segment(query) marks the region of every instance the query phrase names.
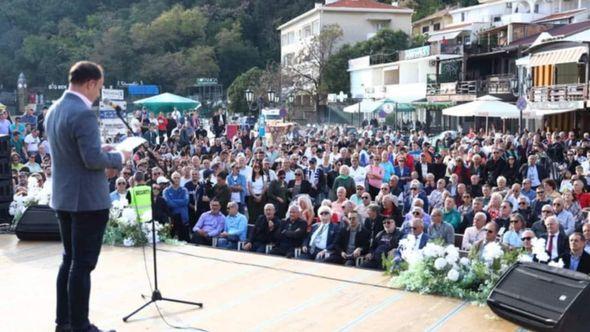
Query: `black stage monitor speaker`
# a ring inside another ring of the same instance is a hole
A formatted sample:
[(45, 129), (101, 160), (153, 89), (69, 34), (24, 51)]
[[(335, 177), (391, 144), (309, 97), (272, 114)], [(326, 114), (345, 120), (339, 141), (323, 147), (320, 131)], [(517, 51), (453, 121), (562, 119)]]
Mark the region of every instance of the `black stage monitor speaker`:
[(590, 331), (588, 319), (590, 304), (590, 276), (581, 273), (565, 269), (552, 267), (537, 263), (516, 263), (502, 276), (488, 298), (487, 302), (492, 311), (501, 317), (533, 331), (565, 331), (569, 332)]
[(60, 241), (60, 237), (59, 226), (56, 214), (49, 206), (43, 205), (38, 206), (31, 206), (26, 209), (16, 227), (15, 232), (17, 236), (20, 240)]
[(10, 144), (10, 135), (0, 135), (0, 157), (10, 157), (11, 152), (12, 150)]

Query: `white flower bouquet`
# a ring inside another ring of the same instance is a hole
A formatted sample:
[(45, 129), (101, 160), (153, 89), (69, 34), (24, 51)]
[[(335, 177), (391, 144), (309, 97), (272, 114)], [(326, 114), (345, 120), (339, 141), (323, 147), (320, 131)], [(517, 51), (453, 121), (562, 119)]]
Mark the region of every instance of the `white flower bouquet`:
[(393, 275), (390, 285), (397, 288), (423, 293), (444, 295), (483, 303), (496, 282), (503, 272), (513, 263), (517, 260), (518, 255), (511, 252), (505, 252), (500, 245), (487, 245), (481, 259), (475, 258), (460, 257), (459, 249), (451, 245), (446, 246), (439, 242), (435, 241), (427, 244), (423, 249), (415, 250), (412, 244), (412, 238), (405, 241), (400, 241), (401, 256), (405, 262), (401, 264), (396, 264), (393, 259), (389, 262), (385, 262), (385, 266), (391, 269), (387, 271)]

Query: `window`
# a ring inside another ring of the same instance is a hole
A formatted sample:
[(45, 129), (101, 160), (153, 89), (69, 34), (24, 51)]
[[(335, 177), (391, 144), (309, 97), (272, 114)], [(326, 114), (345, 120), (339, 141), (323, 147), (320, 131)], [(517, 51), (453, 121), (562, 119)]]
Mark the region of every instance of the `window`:
[(440, 25), (442, 24), (438, 23), (435, 23), (433, 26), (433, 30), (436, 31), (440, 30)]
[(422, 33), (428, 33), (429, 31), (429, 26), (423, 26), (422, 29)]
[(312, 31), (313, 35), (319, 35), (320, 31), (320, 24), (319, 20), (315, 20), (312, 24)]
[(303, 29), (303, 38), (307, 38), (312, 36), (312, 26), (310, 25), (306, 25)]
[(376, 31), (379, 31), (385, 29), (389, 27), (389, 22), (387, 21), (378, 21), (375, 23)]
[(464, 22), (466, 17), (465, 13), (463, 11), (461, 14), (461, 22)]
[(295, 43), (295, 32), (289, 32), (288, 34), (288, 38), (287, 38), (288, 40), (287, 45), (289, 45)]
[(494, 16), (493, 18), (493, 22), (500, 22), (501, 20), (501, 16)]
[(539, 13), (539, 4), (535, 4), (534, 7), (534, 13)]
[(288, 34), (282, 34), (281, 37), (281, 45), (286, 46), (284, 45), (288, 45)]

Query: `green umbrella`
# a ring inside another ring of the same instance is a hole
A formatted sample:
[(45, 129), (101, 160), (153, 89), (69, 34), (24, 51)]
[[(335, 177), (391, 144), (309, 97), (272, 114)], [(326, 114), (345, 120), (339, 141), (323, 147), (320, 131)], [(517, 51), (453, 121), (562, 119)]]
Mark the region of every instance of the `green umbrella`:
[(197, 101), (169, 93), (164, 93), (159, 95), (135, 101), (134, 104), (142, 106), (153, 112), (171, 112), (175, 108), (181, 111), (186, 110), (199, 108), (202, 104)]

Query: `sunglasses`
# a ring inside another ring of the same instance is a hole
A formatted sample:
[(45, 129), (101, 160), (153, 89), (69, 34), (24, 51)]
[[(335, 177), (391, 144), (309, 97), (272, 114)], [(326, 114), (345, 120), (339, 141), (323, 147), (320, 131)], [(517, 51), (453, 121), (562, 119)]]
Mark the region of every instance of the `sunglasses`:
[(120, 182), (122, 183), (117, 183), (117, 185), (126, 185), (126, 183)]
[(295, 176), (298, 176), (296, 177), (301, 176), (302, 176), (302, 174), (295, 174)]
[(521, 240), (523, 241), (530, 240), (528, 241), (532, 240), (532, 237), (522, 237)]
[(486, 229), (486, 232), (489, 234), (491, 234), (495, 232), (492, 230)]
[(362, 199), (369, 199), (369, 197), (365, 196), (363, 196)]
[(408, 229), (413, 230), (417, 229), (417, 227), (408, 227)]
[(390, 221), (384, 221), (383, 224), (391, 224), (394, 222)]
[(510, 220), (510, 223), (515, 223), (519, 222), (519, 220)]
[(414, 215), (420, 215), (420, 212), (416, 211), (416, 212), (411, 213)]
[(415, 188), (409, 188), (412, 190), (417, 190), (417, 188), (413, 187)]
[(321, 211), (320, 215), (329, 215), (329, 212), (324, 212), (326, 211), (322, 212)]
[(543, 194), (545, 192), (543, 191), (538, 191), (535, 193), (539, 194)]
[(552, 211), (546, 210), (542, 210), (542, 213), (552, 213)]
[(553, 203), (554, 206), (561, 206), (561, 204), (559, 203)]
[(517, 204), (522, 205), (526, 205), (526, 202), (520, 202)]

